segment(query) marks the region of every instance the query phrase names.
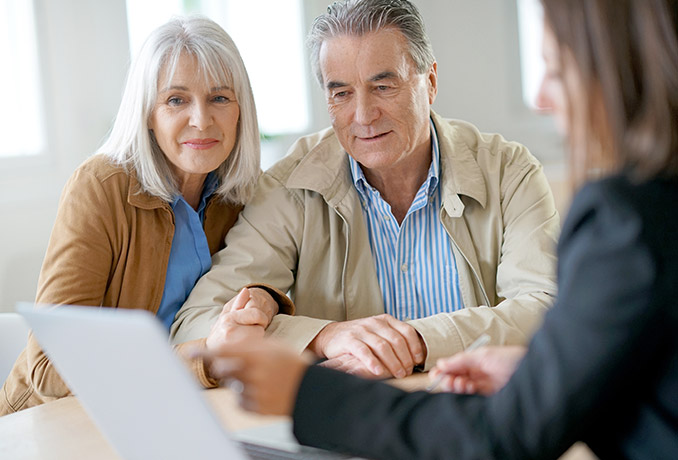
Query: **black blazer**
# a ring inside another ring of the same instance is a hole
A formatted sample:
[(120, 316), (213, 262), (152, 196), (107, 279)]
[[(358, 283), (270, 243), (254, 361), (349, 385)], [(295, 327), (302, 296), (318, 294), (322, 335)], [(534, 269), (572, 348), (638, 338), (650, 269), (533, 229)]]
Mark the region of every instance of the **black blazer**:
[(507, 386), (491, 397), (403, 392), (382, 383), (364, 380), (323, 368), (312, 366), (303, 378), (294, 410), (294, 433), (302, 443), (379, 459), (509, 459), (556, 458), (577, 440), (585, 441), (599, 457), (614, 459), (678, 459), (678, 181), (654, 180), (639, 186), (620, 176), (587, 185), (576, 197), (562, 231), (558, 250), (559, 296), (554, 307), (546, 314), (543, 326), (533, 337), (526, 355)]

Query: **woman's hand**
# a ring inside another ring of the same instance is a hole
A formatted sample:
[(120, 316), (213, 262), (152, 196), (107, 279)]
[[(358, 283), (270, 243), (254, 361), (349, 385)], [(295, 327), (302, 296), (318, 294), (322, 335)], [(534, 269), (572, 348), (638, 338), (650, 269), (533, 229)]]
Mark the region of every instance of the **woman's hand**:
[(441, 374), (446, 374), (440, 384), (442, 390), (465, 394), (478, 393), (485, 395), (493, 394), (499, 390), (507, 383), (526, 351), (526, 347), (518, 346), (489, 346), (466, 352), (461, 352), (451, 357), (438, 360), (436, 365), (429, 374), (431, 379), (435, 379)]
[(278, 306), (268, 292), (259, 288), (243, 288), (238, 295), (225, 304), (219, 316), (213, 325), (206, 341), (207, 350), (215, 350), (229, 344), (247, 339), (258, 339), (264, 336), (265, 330), (278, 310)]
[(240, 405), (247, 410), (274, 415), (292, 415), (299, 386), (304, 374), (311, 362), (310, 354), (301, 356), (285, 346), (270, 339), (246, 340), (235, 345), (213, 350), (195, 350), (194, 355), (203, 359), (212, 377), (237, 390)]

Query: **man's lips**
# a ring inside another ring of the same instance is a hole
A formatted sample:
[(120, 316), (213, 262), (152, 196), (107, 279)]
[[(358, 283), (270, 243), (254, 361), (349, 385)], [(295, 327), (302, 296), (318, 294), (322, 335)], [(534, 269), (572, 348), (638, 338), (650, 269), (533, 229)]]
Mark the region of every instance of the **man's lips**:
[(373, 136), (355, 136), (360, 140), (365, 141), (369, 141), (378, 140), (384, 137), (390, 133), (392, 131), (390, 131), (379, 134), (377, 134)]
[(190, 148), (199, 150), (208, 149), (213, 147), (219, 143), (218, 139), (208, 138), (204, 138), (200, 139), (196, 138), (197, 139), (190, 139), (181, 143)]

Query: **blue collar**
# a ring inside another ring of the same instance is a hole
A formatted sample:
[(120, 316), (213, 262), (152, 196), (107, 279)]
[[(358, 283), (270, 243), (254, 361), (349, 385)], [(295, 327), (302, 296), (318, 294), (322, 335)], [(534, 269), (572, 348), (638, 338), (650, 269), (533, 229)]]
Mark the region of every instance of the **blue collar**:
[[(203, 189), (200, 202), (197, 211), (200, 216), (203, 212), (209, 199), (214, 193), (217, 189), (219, 185), (219, 179), (216, 173), (214, 171), (209, 173), (205, 179), (203, 186)], [(171, 204), (172, 210), (181, 201), (185, 201), (182, 195), (177, 195), (174, 200)]]

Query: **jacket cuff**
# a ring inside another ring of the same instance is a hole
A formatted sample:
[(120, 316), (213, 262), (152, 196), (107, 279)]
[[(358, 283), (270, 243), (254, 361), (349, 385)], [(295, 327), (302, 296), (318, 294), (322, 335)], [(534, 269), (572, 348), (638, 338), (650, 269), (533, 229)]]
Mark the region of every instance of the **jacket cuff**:
[(195, 376), (204, 388), (215, 388), (219, 386), (218, 381), (210, 377), (203, 358), (201, 357), (194, 358), (189, 356), (189, 350), (195, 350), (206, 351), (206, 338), (203, 338), (176, 345), (175, 347), (175, 351), (183, 360), (188, 366), (190, 370)]
[(435, 366), (438, 359), (450, 356), (464, 349), (463, 343), (458, 332), (447, 315), (442, 314), (420, 319), (407, 321), (408, 324), (415, 328), (424, 342), (426, 349), (426, 357), (422, 371), (428, 371)]
[(266, 331), (266, 336), (271, 337), (285, 343), (300, 354), (307, 348), (310, 343), (325, 326), (333, 321), (301, 316), (296, 316), (282, 315), (278, 314), (273, 319)]
[(278, 314), (294, 315), (295, 311), (295, 305), (287, 295), (281, 291), (274, 287), (270, 285), (259, 283), (252, 283), (243, 287), (250, 288), (259, 288), (264, 290), (268, 292), (272, 297), (274, 301), (278, 304), (279, 308)]

